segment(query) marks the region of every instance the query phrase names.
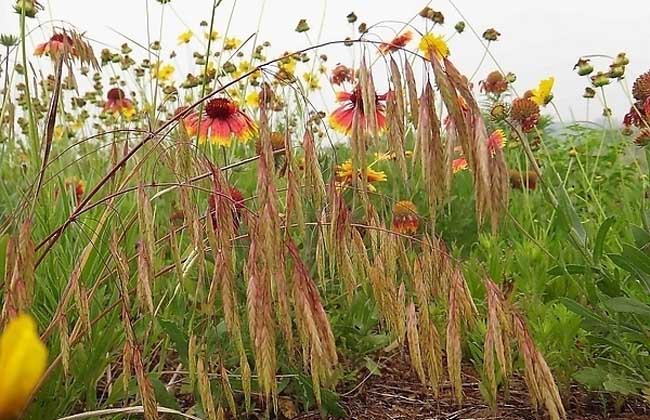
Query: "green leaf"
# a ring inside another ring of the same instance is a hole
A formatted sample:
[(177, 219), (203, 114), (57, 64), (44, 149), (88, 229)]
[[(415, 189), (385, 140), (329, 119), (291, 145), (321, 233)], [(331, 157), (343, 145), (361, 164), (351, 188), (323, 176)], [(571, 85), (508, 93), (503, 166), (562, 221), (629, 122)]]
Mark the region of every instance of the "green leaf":
[(607, 379), (607, 372), (600, 368), (586, 368), (577, 372), (573, 375), (574, 379), (580, 383), (592, 389), (598, 389), (602, 388), (603, 384)]
[(563, 185), (559, 185), (556, 189), (556, 193), (558, 201), (558, 209), (561, 216), (567, 227), (572, 235), (583, 249), (586, 250), (587, 244), (587, 236), (586, 231)]
[(604, 244), (607, 234), (615, 222), (615, 218), (612, 216), (603, 221), (598, 231), (594, 245), (593, 255), (594, 261), (597, 263), (600, 259), (602, 255), (604, 247)]
[(608, 254), (609, 259), (615, 264), (622, 269), (631, 274), (634, 275), (641, 281), (645, 284), (646, 288), (650, 290), (650, 275), (641, 270), (627, 258), (620, 254)]
[(604, 389), (610, 392), (614, 392), (619, 393), (623, 395), (632, 395), (637, 394), (639, 390), (639, 386), (638, 384), (620, 376), (614, 376), (610, 374), (607, 380), (603, 383)]
[(639, 315), (644, 316), (650, 316), (650, 306), (647, 305), (638, 300), (626, 297), (615, 297), (605, 302), (605, 306), (609, 309), (616, 312), (625, 313), (630, 313)]
[(631, 232), (635, 242), (637, 248), (642, 249), (647, 246), (650, 242), (650, 234), (646, 230), (639, 226), (633, 225), (631, 228)]
[(567, 265), (560, 266), (560, 265), (553, 267), (547, 271), (548, 274), (554, 276), (560, 276), (568, 274), (570, 275), (577, 274), (585, 274), (591, 271), (595, 273), (599, 273), (599, 270), (597, 268), (591, 267), (585, 265), (573, 264), (565, 264)]
[(161, 319), (158, 319), (158, 322), (161, 327), (167, 334), (174, 343), (176, 349), (182, 362), (187, 365), (188, 361), (188, 340), (184, 332), (179, 328), (173, 322)]
[(155, 376), (150, 374), (149, 377), (153, 387), (155, 396), (158, 403), (165, 407), (177, 410), (180, 410), (180, 407), (175, 397), (171, 394), (169, 392), (163, 383)]
[(375, 375), (381, 376), (381, 374), (379, 366), (376, 362), (369, 357), (365, 357), (365, 361), (366, 363), (365, 365), (368, 370), (370, 374)]
[(582, 317), (586, 321), (588, 321), (594, 324), (602, 326), (607, 326), (606, 322), (592, 311), (584, 306), (573, 300), (568, 298), (558, 298), (559, 302), (563, 304), (567, 309)]
[(7, 246), (9, 238), (9, 235), (0, 235), (0, 279), (4, 276), (5, 272), (6, 260)]

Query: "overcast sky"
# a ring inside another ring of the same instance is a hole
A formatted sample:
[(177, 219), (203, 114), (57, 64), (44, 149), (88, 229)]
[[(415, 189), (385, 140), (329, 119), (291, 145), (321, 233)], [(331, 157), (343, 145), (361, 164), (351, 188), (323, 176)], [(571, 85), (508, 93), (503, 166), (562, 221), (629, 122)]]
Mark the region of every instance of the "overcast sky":
[[(502, 33), (501, 39), (489, 48), (503, 70), (515, 72), (519, 78), (515, 86), (520, 93), (535, 86), (540, 79), (553, 75), (556, 79), (555, 102), (564, 119), (584, 119), (586, 106), (581, 96), (587, 81), (573, 72), (572, 67), (580, 56), (591, 54), (615, 55), (624, 50), (631, 61), (627, 70), (629, 86), (637, 75), (650, 69), (650, 7), (644, 5), (647, 0), (546, 0), (542, 1), (496, 0), (489, 1), (455, 0), (455, 4), (468, 22), (480, 33), (492, 26)], [(309, 35), (312, 42), (342, 39), (352, 34), (344, 16), (353, 10), (361, 21), (371, 24), (386, 21), (409, 21), (428, 2), (420, 0), (231, 0), (223, 0), (217, 11), (216, 28), (222, 35), (226, 31), (228, 16), (233, 13), (229, 35), (244, 39), (255, 31), (260, 21), (260, 40), (270, 40), (276, 53), (308, 46), (310, 41), (293, 31), (299, 19), (306, 18), (312, 28)], [(212, 0), (173, 0), (165, 7), (152, 0), (41, 0), (47, 9), (29, 24), (33, 29), (39, 21), (47, 27), (49, 19), (61, 19), (74, 24), (91, 38), (117, 48), (125, 40), (120, 34), (147, 44), (147, 4), (149, 10), (151, 39), (158, 39), (163, 18), (162, 44), (175, 49), (177, 34), (189, 28), (199, 33), (199, 22), (210, 18)], [(468, 28), (463, 35), (454, 37), (450, 42), (451, 58), (465, 74), (472, 74), (481, 60), (484, 49)], [(429, 3), (433, 9), (442, 11), (446, 18), (443, 33), (451, 36), (455, 22), (463, 19), (448, 0), (435, 0)], [(629, 102), (620, 86), (613, 84), (606, 89), (608, 103), (619, 119), (629, 107)], [(6, 0), (0, 7), (0, 25), (2, 33), (17, 29), (17, 15), (9, 12), (12, 1)], [(330, 65), (351, 59), (349, 50), (335, 48), (324, 51), (330, 58)], [(488, 57), (476, 75), (480, 79), (497, 67)], [(607, 58), (594, 59), (595, 68), (606, 70), (610, 63)], [(591, 117), (599, 115), (602, 108), (598, 102), (592, 102)], [(37, 31), (30, 41), (36, 43), (50, 31)], [(191, 59), (180, 53), (175, 62), (180, 67)], [(377, 31), (390, 38), (390, 29)], [(420, 27), (424, 27), (420, 17), (413, 22)], [(398, 30), (400, 23), (386, 24)]]

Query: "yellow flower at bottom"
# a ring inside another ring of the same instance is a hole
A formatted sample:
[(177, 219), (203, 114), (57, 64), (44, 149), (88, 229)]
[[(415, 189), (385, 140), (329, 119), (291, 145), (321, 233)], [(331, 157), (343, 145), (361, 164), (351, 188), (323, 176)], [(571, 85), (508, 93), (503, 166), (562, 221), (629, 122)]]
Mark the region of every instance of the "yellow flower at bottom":
[(0, 337), (0, 420), (10, 419), (18, 416), (26, 406), (29, 398), (34, 390), (45, 370), (47, 361), (47, 350), (45, 346), (40, 340), (35, 322), (31, 316), (23, 314), (10, 321)]
[(447, 44), (443, 37), (432, 33), (426, 33), (421, 39), (419, 43), (419, 50), (430, 60), (433, 58), (439, 59), (449, 57), (450, 52)]

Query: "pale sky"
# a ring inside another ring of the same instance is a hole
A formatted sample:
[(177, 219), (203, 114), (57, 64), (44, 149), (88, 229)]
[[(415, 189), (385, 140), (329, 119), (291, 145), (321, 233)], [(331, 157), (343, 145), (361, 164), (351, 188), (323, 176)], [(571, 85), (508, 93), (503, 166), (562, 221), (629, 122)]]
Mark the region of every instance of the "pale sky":
[[(547, 0), (542, 1), (498, 0), (489, 1), (455, 0), (455, 4), (478, 33), (492, 26), (502, 33), (501, 39), (489, 48), (503, 70), (516, 73), (518, 78), (515, 88), (521, 93), (535, 86), (540, 79), (555, 75), (555, 103), (564, 119), (570, 120), (573, 114), (579, 121), (586, 117), (586, 105), (581, 96), (588, 80), (577, 75), (571, 68), (581, 55), (598, 54), (613, 56), (622, 51), (626, 52), (631, 62), (627, 69), (627, 83), (629, 87), (636, 76), (650, 69), (650, 7), (643, 6), (646, 0)], [(306, 47), (310, 44), (305, 36), (293, 31), (299, 19), (306, 18), (312, 28), (309, 34), (311, 42), (339, 40), (351, 35), (352, 29), (344, 17), (353, 10), (361, 21), (371, 24), (388, 21), (406, 22), (418, 13), (427, 2), (420, 0), (265, 0), (223, 0), (217, 11), (215, 30), (244, 40), (260, 26), (259, 40), (270, 40), (274, 54)], [(162, 17), (162, 43), (170, 49), (176, 48), (176, 38), (179, 33), (189, 28), (200, 34), (199, 21), (210, 19), (212, 0), (173, 0), (165, 7), (152, 0), (40, 0), (47, 8), (34, 20), (30, 20), (30, 29), (42, 22), (47, 28), (50, 19), (60, 19), (74, 24), (91, 38), (116, 48), (125, 40), (121, 34), (147, 45), (146, 9), (149, 8), (151, 41), (159, 38)], [(461, 36), (455, 36), (450, 42), (451, 58), (463, 73), (471, 75), (481, 60), (484, 49), (468, 27)], [(444, 28), (435, 30), (448, 36), (454, 33), (453, 24), (462, 19), (449, 0), (430, 1), (430, 7), (443, 12), (446, 18)], [(607, 102), (619, 120), (629, 107), (629, 102), (621, 87), (614, 83), (606, 88)], [(3, 33), (17, 29), (18, 16), (11, 11), (12, 0), (0, 4), (0, 27)], [(322, 51), (330, 57), (330, 68), (339, 61), (350, 65), (350, 51), (342, 46)], [(479, 80), (497, 67), (489, 56), (479, 69), (475, 81)], [(179, 68), (178, 76), (184, 75), (183, 66), (192, 59), (179, 48), (175, 63)], [(607, 70), (611, 61), (605, 58), (597, 58), (593, 60), (595, 69)], [(30, 41), (35, 44), (50, 33), (49, 29), (35, 32)], [(597, 117), (603, 108), (598, 101), (592, 101), (590, 117)], [(385, 26), (376, 32), (389, 39), (395, 33)], [(418, 17), (414, 22), (417, 27), (424, 28), (423, 19)], [(400, 23), (385, 23), (394, 30), (400, 30)], [(229, 30), (227, 26), (231, 12), (233, 17)], [(104, 46), (96, 45), (97, 52)], [(409, 47), (417, 48), (414, 41)]]

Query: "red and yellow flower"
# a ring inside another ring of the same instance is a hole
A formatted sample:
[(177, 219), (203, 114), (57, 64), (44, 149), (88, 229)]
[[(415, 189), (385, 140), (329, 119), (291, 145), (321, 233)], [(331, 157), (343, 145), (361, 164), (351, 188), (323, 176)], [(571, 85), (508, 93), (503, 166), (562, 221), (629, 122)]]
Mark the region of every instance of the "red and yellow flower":
[(108, 91), (107, 95), (107, 99), (105, 103), (103, 108), (105, 112), (110, 112), (114, 114), (121, 114), (127, 118), (132, 116), (135, 112), (135, 107), (133, 101), (127, 98), (123, 90), (119, 88), (113, 88)]
[(216, 98), (208, 101), (204, 108), (205, 112), (200, 115), (197, 110), (184, 119), (184, 125), (189, 135), (198, 135), (199, 142), (202, 143), (209, 139), (211, 143), (223, 146), (229, 146), (233, 137), (239, 141), (245, 142), (251, 139), (257, 131), (255, 123), (251, 119), (251, 118), (241, 111), (235, 102), (227, 98)]
[(400, 49), (404, 48), (413, 38), (413, 34), (411, 31), (407, 31), (392, 39), (390, 42), (383, 42), (378, 46), (380, 54), (388, 54)]
[[(355, 174), (352, 161), (348, 160), (337, 166), (336, 176), (337, 186), (342, 187), (351, 184)], [(368, 184), (368, 187), (371, 191), (375, 191), (374, 183), (381, 182), (385, 182), (387, 179), (385, 172), (381, 171), (376, 171), (372, 169), (372, 164), (366, 168), (366, 180)], [(357, 169), (356, 176), (360, 178), (361, 170)]]
[(398, 201), (393, 208), (393, 215), (392, 226), (394, 231), (406, 235), (412, 235), (417, 232), (419, 224), (419, 218), (416, 207), (412, 201)]
[[(330, 114), (329, 119), (330, 126), (335, 130), (348, 136), (352, 131), (355, 113), (358, 113), (362, 128), (368, 128), (368, 122), (364, 113), (364, 107), (362, 95), (359, 87), (357, 87), (351, 92), (342, 91), (336, 93), (336, 101), (343, 104)], [(387, 94), (375, 95), (375, 104), (378, 135), (381, 131), (382, 133), (386, 125), (385, 112), (385, 102)]]
[(34, 55), (39, 57), (45, 55), (52, 57), (56, 57), (65, 52), (73, 56), (77, 56), (74, 47), (74, 41), (70, 36), (64, 33), (54, 33), (48, 41), (37, 45), (34, 51)]

